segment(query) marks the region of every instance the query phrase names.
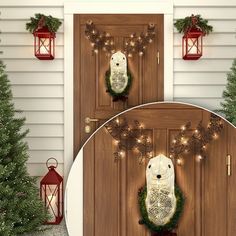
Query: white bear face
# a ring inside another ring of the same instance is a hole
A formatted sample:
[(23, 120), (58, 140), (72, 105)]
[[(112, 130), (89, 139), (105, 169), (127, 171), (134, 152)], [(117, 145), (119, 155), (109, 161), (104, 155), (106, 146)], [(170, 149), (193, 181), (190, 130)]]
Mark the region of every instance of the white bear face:
[(176, 208), (176, 199), (174, 190), (175, 186), (174, 180), (175, 178), (174, 169), (174, 165), (170, 159), (163, 155), (159, 155), (151, 159), (148, 164), (146, 169), (147, 191), (147, 196), (145, 202), (148, 214), (149, 220), (151, 220), (154, 224), (158, 225), (162, 225), (166, 224), (170, 220), (174, 213)]
[(160, 185), (164, 185), (167, 187), (173, 187), (174, 185), (174, 174), (175, 176), (174, 170), (174, 166), (171, 160), (172, 159), (170, 159), (163, 155), (159, 155), (151, 159), (148, 164), (146, 169), (146, 173), (147, 185), (156, 185), (156, 186)]
[(126, 56), (122, 52), (118, 51), (111, 56), (110, 63), (111, 72), (110, 81), (111, 87), (114, 92), (118, 93), (122, 93), (125, 89), (128, 83), (127, 68), (127, 60)]
[(111, 71), (124, 71), (124, 73), (126, 73), (127, 67), (127, 59), (125, 54), (124, 54), (120, 51), (117, 52), (111, 55), (110, 63)]

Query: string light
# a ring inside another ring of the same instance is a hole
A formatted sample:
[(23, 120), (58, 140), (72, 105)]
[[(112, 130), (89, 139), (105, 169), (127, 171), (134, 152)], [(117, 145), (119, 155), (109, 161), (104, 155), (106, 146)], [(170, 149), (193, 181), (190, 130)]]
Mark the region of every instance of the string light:
[(192, 135), (187, 134), (188, 129), (190, 132), (190, 128), (191, 124), (187, 123), (186, 125), (181, 127), (181, 131), (176, 136), (172, 142), (172, 145), (170, 151), (172, 158), (178, 160), (178, 159), (183, 153), (187, 153), (190, 151), (194, 152), (194, 154), (196, 154), (197, 160), (201, 160), (205, 158), (206, 154), (206, 145), (212, 141), (214, 139), (218, 138), (219, 134), (222, 130), (223, 129), (223, 125), (220, 118), (212, 114), (210, 118), (210, 121), (206, 129), (202, 124), (202, 122), (200, 122), (195, 130), (194, 130)]
[(132, 52), (133, 53), (138, 52), (139, 56), (143, 56), (145, 50), (147, 45), (150, 43), (152, 43), (155, 36), (155, 26), (154, 24), (150, 24), (149, 23), (148, 28), (146, 33), (142, 33), (138, 36), (137, 37), (135, 33), (131, 34), (129, 39), (128, 40), (125, 44), (125, 50), (128, 55)]
[(176, 162), (178, 165), (182, 165), (183, 163), (183, 162), (182, 158), (178, 158), (177, 157)]
[(114, 41), (110, 34), (108, 33), (100, 33), (96, 28), (94, 24), (90, 19), (89, 21), (87, 21), (85, 29), (85, 34), (87, 38), (91, 43), (91, 45), (93, 48), (93, 52), (97, 54), (100, 48), (101, 49), (107, 52), (107, 54), (110, 54), (113, 50), (114, 52)]
[(152, 153), (153, 149), (152, 142), (150, 135), (146, 135), (151, 131), (143, 129), (143, 124), (137, 121), (134, 121), (134, 126), (132, 127), (127, 123), (126, 119), (118, 117), (117, 118), (113, 120), (104, 126), (109, 133), (115, 140), (117, 151), (114, 153), (115, 161), (125, 156), (124, 150), (133, 150), (136, 154), (137, 152), (139, 158), (139, 162), (142, 163), (144, 159), (149, 159), (151, 158), (153, 154)]
[(201, 155), (197, 155), (197, 159), (200, 161), (203, 160), (203, 156)]

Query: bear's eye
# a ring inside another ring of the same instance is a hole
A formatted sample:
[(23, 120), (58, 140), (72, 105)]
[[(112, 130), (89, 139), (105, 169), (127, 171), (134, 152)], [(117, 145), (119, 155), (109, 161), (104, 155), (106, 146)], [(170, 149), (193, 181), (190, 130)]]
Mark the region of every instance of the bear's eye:
[(125, 60), (124, 56), (123, 59), (124, 60)]
[(168, 165), (169, 168), (171, 168), (171, 165)]
[(151, 165), (149, 165), (148, 167), (150, 170), (151, 166)]
[(112, 60), (114, 59), (112, 58), (111, 58)]

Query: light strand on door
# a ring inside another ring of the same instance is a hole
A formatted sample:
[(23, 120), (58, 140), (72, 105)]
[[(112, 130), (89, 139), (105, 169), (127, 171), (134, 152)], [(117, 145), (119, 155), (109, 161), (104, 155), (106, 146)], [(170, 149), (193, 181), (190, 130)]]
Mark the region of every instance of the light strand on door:
[(200, 161), (206, 158), (206, 153), (207, 145), (213, 140), (218, 138), (219, 134), (222, 130), (223, 126), (221, 118), (213, 114), (211, 114), (210, 120), (208, 125), (205, 129), (201, 121), (191, 135), (189, 135), (189, 133), (191, 129), (191, 123), (189, 122), (186, 124), (182, 126), (180, 131), (175, 137), (172, 141), (172, 143), (170, 151), (170, 158), (174, 160), (177, 164), (181, 165), (183, 162), (183, 154), (193, 152), (196, 157), (196, 161)]
[(145, 130), (143, 126), (139, 121), (135, 120), (132, 125), (128, 124), (127, 120), (124, 118), (118, 117), (105, 125), (105, 128), (114, 139), (114, 143), (116, 146), (116, 150), (114, 153), (114, 160), (117, 161), (121, 159), (125, 156), (126, 152), (131, 150), (138, 154), (139, 163), (141, 164), (145, 159), (149, 159), (152, 158), (152, 154), (153, 148), (151, 134), (152, 134), (151, 130), (146, 129)]
[[(117, 117), (104, 126), (108, 132), (114, 139), (114, 143), (116, 147), (116, 151), (113, 153), (115, 162), (125, 157), (126, 153), (131, 150), (138, 155), (139, 163), (143, 163), (145, 159), (149, 159), (153, 157), (152, 129), (145, 129), (143, 125), (139, 121), (135, 120), (132, 125), (128, 123), (125, 118)], [(200, 161), (206, 158), (206, 150), (209, 143), (218, 137), (223, 128), (223, 124), (221, 118), (211, 113), (210, 121), (206, 129), (200, 121), (195, 130), (191, 131), (191, 122), (187, 122), (186, 124), (182, 126), (180, 131), (175, 137), (172, 141), (170, 149), (170, 153), (169, 157), (179, 165), (183, 164), (183, 154), (192, 153), (196, 156), (196, 160)], [(192, 134), (188, 134), (191, 132)]]

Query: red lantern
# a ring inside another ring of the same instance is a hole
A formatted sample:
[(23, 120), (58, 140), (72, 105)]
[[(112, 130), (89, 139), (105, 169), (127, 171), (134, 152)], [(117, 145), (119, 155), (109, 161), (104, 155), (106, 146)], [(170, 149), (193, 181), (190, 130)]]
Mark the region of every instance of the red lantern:
[[(63, 217), (63, 178), (57, 173), (55, 169), (57, 168), (58, 164), (57, 160), (53, 158), (49, 158), (51, 159), (48, 159), (46, 165), (49, 171), (48, 172), (41, 181), (40, 184), (40, 195), (45, 207), (48, 211), (50, 215), (50, 219), (44, 224), (60, 224), (61, 221)], [(56, 165), (50, 165), (49, 167), (49, 160), (53, 160), (56, 161)]]
[(44, 26), (44, 27), (38, 29), (33, 33), (34, 37), (34, 47), (35, 55), (38, 59), (43, 60), (53, 60), (55, 56), (55, 41), (56, 35), (54, 32), (50, 32), (47, 27)]
[(195, 28), (192, 28), (185, 33), (182, 39), (182, 51), (183, 59), (186, 60), (195, 60), (199, 59), (202, 55), (202, 39), (204, 35), (202, 31), (200, 29), (193, 27)]

